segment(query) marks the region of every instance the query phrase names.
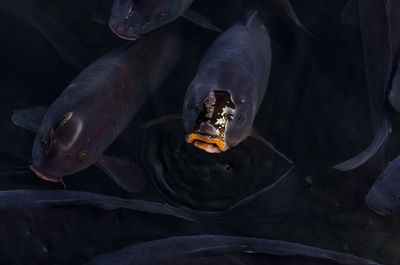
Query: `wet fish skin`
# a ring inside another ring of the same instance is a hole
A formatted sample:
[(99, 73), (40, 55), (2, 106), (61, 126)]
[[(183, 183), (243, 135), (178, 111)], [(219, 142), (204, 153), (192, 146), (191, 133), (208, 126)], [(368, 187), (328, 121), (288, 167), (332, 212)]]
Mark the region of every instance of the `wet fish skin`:
[(296, 264), (309, 265), (357, 265), (377, 265), (379, 264), (369, 260), (346, 254), (325, 250), (298, 244), (280, 241), (257, 238), (205, 235), (193, 236), (176, 237), (159, 240), (131, 246), (112, 253), (107, 253), (97, 257), (85, 264), (88, 265), (103, 265), (154, 264), (172, 264), (176, 265), (181, 264), (189, 265), (212, 264), (258, 264), (281, 265), (292, 265)]
[[(71, 175), (96, 163), (101, 163), (101, 157), (107, 148), (127, 125), (148, 97), (157, 90), (180, 58), (184, 43), (184, 38), (180, 27), (171, 26), (152, 33), (134, 44), (128, 43), (110, 52), (93, 63), (74, 79), (70, 84), (53, 103), (44, 116), (33, 146), (32, 154), (33, 158), (33, 169), (55, 181), (63, 176)], [(14, 121), (20, 118), (13, 116)]]
[(377, 213), (381, 215), (388, 215), (394, 213), (400, 212), (400, 184), (399, 180), (400, 176), (400, 155), (397, 158), (388, 164), (368, 193), (365, 200), (370, 209)]
[(141, 35), (146, 34), (159, 28), (175, 20), (186, 12), (194, 0), (176, 0), (172, 1), (168, 0), (148, 0), (144, 1), (126, 0), (115, 0), (113, 5), (109, 23), (110, 27), (116, 35), (124, 39), (133, 40), (139, 39)]
[[(343, 171), (349, 171), (357, 168), (363, 165), (371, 159), (386, 142), (390, 135), (391, 131), (391, 125), (386, 104), (392, 69), (393, 58), (392, 43), (396, 43), (396, 38), (392, 38), (391, 25), (391, 9), (390, 0), (380, 1), (382, 0), (367, 0), (363, 1), (358, 1), (358, 16), (360, 20), (360, 26), (364, 52), (370, 110), (371, 127), (373, 134), (373, 139), (370, 145), (364, 151), (352, 158), (338, 164), (332, 168)], [(352, 0), (347, 7), (356, 6)], [(343, 18), (343, 20), (354, 21), (354, 19), (349, 19)], [(345, 14), (351, 14), (347, 9)]]
[(198, 107), (203, 105), (204, 100), (214, 91), (225, 91), (229, 93), (235, 106), (233, 117), (227, 124), (225, 131), (225, 141), (228, 147), (232, 147), (238, 144), (250, 135), (254, 119), (265, 94), (268, 83), (271, 66), (271, 60), (272, 54), (270, 44), (270, 39), (268, 31), (255, 11), (247, 14), (246, 20), (237, 23), (220, 35), (216, 41), (210, 47), (203, 58), (196, 75), (189, 87), (186, 94), (184, 102), (183, 113), (184, 123), (186, 132), (190, 134), (195, 126), (199, 113)]

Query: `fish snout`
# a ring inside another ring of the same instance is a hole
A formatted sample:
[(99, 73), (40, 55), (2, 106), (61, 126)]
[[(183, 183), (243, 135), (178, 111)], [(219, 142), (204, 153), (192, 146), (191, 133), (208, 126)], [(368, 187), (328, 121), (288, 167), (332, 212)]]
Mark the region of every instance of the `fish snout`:
[(109, 23), (109, 27), (113, 33), (117, 36), (122, 39), (133, 41), (134, 41), (140, 38), (141, 36), (137, 34), (134, 30), (134, 27), (126, 27), (122, 25), (123, 23), (117, 21), (112, 19), (110, 19)]
[(58, 183), (58, 182), (62, 182), (62, 178), (61, 176), (57, 176), (52, 174), (47, 174), (43, 173), (43, 170), (38, 169), (36, 166), (32, 165), (31, 164), (30, 168), (39, 178), (48, 181)]

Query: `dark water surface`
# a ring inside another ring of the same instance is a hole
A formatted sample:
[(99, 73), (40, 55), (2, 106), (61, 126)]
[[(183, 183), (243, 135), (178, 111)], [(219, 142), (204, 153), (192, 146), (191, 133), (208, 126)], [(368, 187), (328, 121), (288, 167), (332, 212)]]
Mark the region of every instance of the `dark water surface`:
[[(335, 172), (329, 167), (362, 151), (370, 142), (369, 110), (359, 29), (340, 24), (340, 16), (346, 0), (326, 1), (310, 0), (306, 1), (292, 0), (298, 16), (315, 37), (311, 37), (296, 27), (278, 11), (271, 12), (269, 23), (273, 53), (271, 77), (266, 96), (255, 121), (255, 131), (270, 142), (295, 163), (298, 175), (296, 193), (290, 190), (280, 195), (279, 200), (293, 199), (294, 203), (289, 215), (262, 233), (251, 228), (238, 232), (244, 236), (258, 236), (299, 243), (356, 255), (385, 264), (400, 264), (400, 220), (398, 215), (381, 217), (369, 210), (364, 202), (364, 197), (381, 170), (378, 162), (393, 160), (400, 152), (400, 121), (398, 116), (394, 116), (392, 137), (386, 146), (386, 157), (380, 154), (366, 166), (349, 174)], [(29, 160), (33, 138), (32, 134), (14, 126), (9, 119), (14, 109), (50, 104), (79, 71), (73, 69), (56, 68), (60, 63), (52, 60), (50, 55), (42, 54), (43, 60), (38, 59), (30, 66), (22, 57), (19, 61), (24, 67), (10, 67), (1, 64), (0, 83), (0, 151), (1, 189), (35, 188), (40, 189), (62, 189), (61, 185), (42, 181), (29, 172), (10, 173), (13, 164), (7, 160), (24, 161)], [(173, 194), (182, 190), (158, 192), (163, 196), (154, 196), (150, 188), (138, 195), (132, 195), (122, 190), (98, 169), (92, 167), (74, 176), (64, 178), (68, 189), (89, 191), (125, 197), (137, 197), (153, 200), (169, 199), (171, 204), (181, 204), (198, 209), (214, 210), (227, 208), (241, 199), (269, 184), (287, 169), (287, 165), (275, 163), (280, 170), (271, 173), (271, 180), (257, 181), (261, 186), (253, 185), (251, 181), (229, 183), (229, 177), (211, 179), (214, 190), (203, 187), (196, 168), (191, 167), (191, 160), (172, 165), (170, 175), (175, 176), (182, 174), (182, 167), (189, 165), (183, 182), (197, 186), (189, 190), (184, 200), (178, 200)], [(113, 35), (107, 25), (113, 0), (31, 0), (38, 6), (50, 14), (73, 34), (87, 50), (90, 58), (96, 58), (124, 42)], [(131, 124), (130, 130), (135, 130), (141, 124), (166, 115), (180, 113), (185, 92), (208, 45), (216, 38), (217, 34), (194, 26), (189, 38), (192, 43), (185, 53), (184, 58), (165, 83), (159, 93), (150, 100)], [(195, 8), (208, 16), (218, 26), (225, 29), (234, 21), (242, 2), (238, 0), (202, 0), (195, 3)], [(174, 151), (162, 137), (177, 128), (172, 129), (158, 129), (157, 133), (148, 134), (139, 141), (132, 141), (130, 148), (143, 148), (143, 142), (149, 148), (155, 146), (163, 150), (165, 154), (173, 156)], [(8, 47), (2, 56), (7, 60), (20, 50), (40, 50), (37, 43), (28, 43), (16, 39), (14, 47)], [(239, 176), (244, 169), (229, 164), (221, 170), (232, 170)], [(153, 177), (152, 188), (157, 187), (158, 179)], [(184, 147), (183, 152), (195, 152), (189, 147)], [(26, 75), (25, 67), (36, 71)], [(258, 179), (256, 172), (250, 174), (253, 180)], [(118, 140), (110, 152), (119, 148)], [(256, 166), (248, 165), (249, 169), (257, 170)], [(225, 192), (217, 193), (220, 188), (225, 188)], [(249, 189), (243, 189), (243, 185), (251, 185)], [(237, 159), (232, 152), (230, 160)], [(8, 36), (1, 35), (2, 42)], [(180, 185), (181, 179), (173, 181)]]

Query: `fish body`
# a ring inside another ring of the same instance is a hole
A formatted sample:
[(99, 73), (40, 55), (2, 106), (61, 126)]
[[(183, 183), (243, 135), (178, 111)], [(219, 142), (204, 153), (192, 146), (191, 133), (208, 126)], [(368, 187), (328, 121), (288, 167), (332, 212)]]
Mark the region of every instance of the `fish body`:
[(195, 1), (193, 0), (176, 0), (172, 1), (168, 0), (115, 0), (113, 5), (109, 23), (110, 28), (115, 34), (121, 38), (129, 40), (135, 40), (139, 38), (143, 35), (155, 30), (183, 16), (203, 27), (215, 30), (219, 30), (199, 14), (188, 7)]
[[(21, 55), (13, 53), (13, 56), (19, 57), (25, 55), (25, 50), (29, 51), (27, 58), (32, 58), (31, 50), (26, 48), (27, 41), (37, 40), (39, 36), (46, 41), (46, 46), (63, 60), (77, 70), (81, 70), (89, 64), (90, 60), (88, 53), (74, 37), (62, 25), (49, 15), (34, 5), (31, 1), (23, 0), (3, 0), (0, 4), (0, 12), (2, 24), (0, 27), (0, 35), (3, 41), (0, 47), (4, 48), (8, 43), (7, 39), (13, 40), (12, 46), (7, 48), (9, 48), (23, 44), (25, 48), (20, 51)], [(40, 60), (35, 63), (40, 64)], [(35, 33), (34, 37), (31, 36)], [(32, 67), (29, 69), (32, 71)]]
[(381, 215), (388, 215), (394, 213), (400, 212), (400, 184), (399, 180), (400, 176), (400, 155), (396, 159), (390, 162), (378, 178), (366, 196), (365, 200), (370, 209), (377, 213)]
[[(369, 161), (381, 148), (385, 143), (390, 135), (391, 131), (391, 125), (388, 113), (387, 98), (392, 72), (393, 55), (392, 42), (397, 38), (392, 38), (391, 23), (391, 9), (390, 0), (380, 1), (382, 0), (374, 0), (358, 1), (358, 6), (355, 0), (351, 0), (347, 6), (344, 15), (352, 13), (347, 9), (352, 7), (357, 8), (354, 12), (359, 20), (365, 61), (368, 92), (370, 107), (370, 116), (373, 139), (370, 145), (364, 151), (352, 158), (334, 166), (334, 168), (343, 171), (349, 171), (357, 168)], [(343, 20), (353, 24), (356, 19), (348, 19), (344, 16)]]
[[(69, 85), (53, 103), (44, 115), (41, 120), (40, 114), (20, 111), (15, 113), (13, 117), (14, 122), (25, 127), (30, 127), (34, 131), (40, 119), (42, 124), (37, 127), (38, 131), (34, 142), (32, 154), (33, 158), (32, 170), (43, 179), (54, 181), (62, 181), (62, 176), (71, 175), (96, 163), (108, 173), (117, 178), (118, 173), (114, 174), (107, 169), (122, 169), (123, 165), (110, 167), (110, 159), (102, 159), (102, 155), (107, 148), (127, 125), (149, 96), (159, 88), (180, 57), (184, 41), (180, 30), (169, 28), (154, 32), (133, 45), (130, 43), (112, 51), (93, 63), (72, 81)], [(28, 118), (36, 115), (34, 119)], [(129, 168), (125, 171), (133, 170)]]
[[(175, 20), (181, 17), (183, 17), (204, 28), (216, 31), (222, 31), (214, 25), (206, 18), (197, 12), (190, 8), (194, 0), (115, 0), (112, 9), (111, 15), (109, 21), (109, 25), (112, 31), (120, 38), (130, 40), (136, 40), (142, 36)], [(307, 29), (302, 24), (298, 18), (289, 0), (279, 0), (278, 3), (282, 7), (293, 22), (308, 33)], [(243, 1), (250, 3), (253, 1)]]
[(174, 216), (170, 206), (165, 204), (136, 200), (126, 200), (116, 197), (84, 192), (60, 190), (13, 190), (11, 191), (0, 191), (0, 234), (0, 255), (2, 264), (81, 264), (95, 256), (133, 244), (174, 236), (183, 236), (189, 234), (215, 233), (215, 230), (204, 224), (199, 224)]
[(208, 264), (234, 265), (245, 264), (249, 264), (290, 265), (295, 264), (310, 265), (314, 264), (323, 265), (349, 265), (353, 264), (362, 265), (378, 265), (378, 263), (351, 255), (288, 242), (257, 238), (209, 235), (202, 235), (198, 236), (189, 236), (168, 238), (131, 246), (112, 253), (107, 253), (97, 257), (85, 264), (88, 265), (111, 265), (134, 264), (167, 264), (189, 264), (193, 265)]
[(268, 30), (259, 17), (256, 11), (248, 11), (245, 20), (237, 23), (220, 35), (208, 50), (203, 58), (196, 75), (189, 87), (185, 96), (183, 112), (184, 123), (187, 134), (187, 141), (208, 152), (216, 153), (225, 151), (238, 144), (250, 135), (254, 119), (265, 94), (269, 79), (272, 55)]

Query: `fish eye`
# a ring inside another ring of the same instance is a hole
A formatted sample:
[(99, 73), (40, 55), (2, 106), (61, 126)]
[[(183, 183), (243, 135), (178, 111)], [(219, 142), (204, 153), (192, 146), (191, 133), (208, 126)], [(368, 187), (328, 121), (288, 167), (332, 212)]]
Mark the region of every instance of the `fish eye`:
[(243, 113), (240, 113), (238, 119), (238, 123), (242, 123), (244, 121), (244, 117), (245, 118)]
[(165, 18), (167, 16), (168, 12), (167, 11), (163, 11), (163, 13), (162, 11), (159, 17), (161, 19)]
[(41, 141), (41, 144), (45, 149), (46, 150), (48, 151), (50, 148), (50, 143), (49, 139), (45, 139)]
[(84, 161), (82, 160), (86, 159), (87, 155), (87, 152), (85, 151), (83, 151), (79, 153), (78, 158), (79, 161)]
[(53, 131), (55, 131), (59, 128), (63, 126), (72, 116), (72, 114), (74, 113), (70, 112), (66, 114), (60, 118), (53, 128)]

